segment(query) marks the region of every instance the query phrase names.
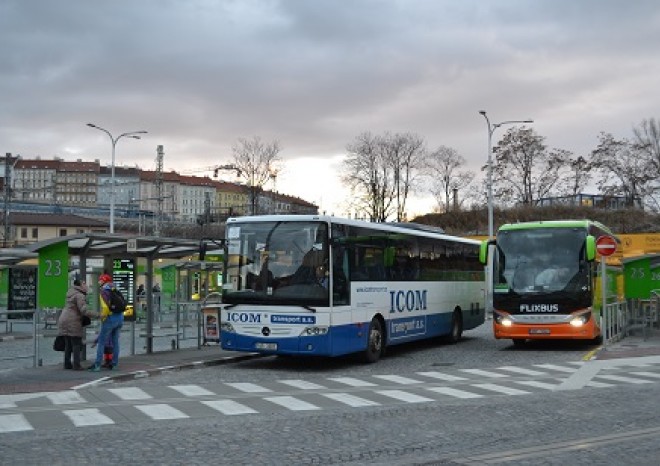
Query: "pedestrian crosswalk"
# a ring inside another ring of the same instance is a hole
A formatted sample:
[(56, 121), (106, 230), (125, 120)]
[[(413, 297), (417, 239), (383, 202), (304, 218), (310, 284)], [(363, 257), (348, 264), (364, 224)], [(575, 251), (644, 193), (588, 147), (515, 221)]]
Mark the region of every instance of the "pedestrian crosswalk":
[[(0, 395), (0, 434), (29, 431), (52, 427), (57, 424), (72, 427), (101, 426), (127, 422), (127, 418), (149, 421), (175, 420), (199, 417), (202, 411), (207, 416), (219, 415), (232, 416), (264, 414), (286, 411), (308, 412), (346, 407), (363, 408), (401, 404), (419, 404), (452, 400), (466, 400), (500, 396), (519, 396), (546, 391), (557, 390), (564, 381), (579, 369), (583, 361), (563, 364), (539, 364), (528, 367), (506, 366), (484, 369), (458, 369), (439, 371), (423, 371), (406, 374), (372, 374), (360, 376), (331, 376), (312, 380), (286, 378), (264, 382), (223, 382), (201, 385), (192, 384), (134, 387), (95, 387), (74, 391), (46, 392), (39, 394)], [(625, 384), (636, 385), (660, 382), (660, 365), (650, 365), (615, 371), (605, 368), (585, 385), (591, 388), (602, 388)], [(44, 413), (52, 415), (46, 423)], [(196, 406), (208, 408), (200, 411)]]

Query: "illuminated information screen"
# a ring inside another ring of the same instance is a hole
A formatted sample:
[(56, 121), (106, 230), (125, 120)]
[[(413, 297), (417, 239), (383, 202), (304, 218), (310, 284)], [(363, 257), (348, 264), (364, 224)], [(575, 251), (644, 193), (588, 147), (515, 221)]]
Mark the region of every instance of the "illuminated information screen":
[(118, 290), (121, 292), (126, 299), (127, 304), (134, 304), (135, 263), (135, 259), (113, 259), (113, 282)]

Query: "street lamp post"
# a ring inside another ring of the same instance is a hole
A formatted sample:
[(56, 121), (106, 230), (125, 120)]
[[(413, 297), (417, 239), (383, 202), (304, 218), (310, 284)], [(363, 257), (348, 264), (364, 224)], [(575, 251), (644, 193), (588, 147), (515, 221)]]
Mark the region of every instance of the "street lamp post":
[(111, 181), (110, 204), (110, 233), (114, 233), (114, 221), (115, 199), (115, 156), (116, 144), (121, 138), (126, 137), (137, 139), (140, 139), (140, 134), (147, 134), (147, 131), (136, 131), (123, 133), (116, 137), (115, 137), (107, 130), (92, 123), (88, 123), (87, 126), (105, 132), (110, 138), (112, 144), (111, 167)]
[(488, 219), (488, 232), (489, 238), (493, 238), (494, 234), (493, 215), (492, 170), (493, 172), (492, 155), (492, 136), (495, 130), (501, 126), (509, 124), (526, 123), (533, 123), (533, 120), (529, 119), (525, 120), (508, 120), (493, 124), (491, 124), (485, 110), (478, 111), (485, 119), (487, 123), (488, 133), (488, 153), (487, 164), (488, 168), (487, 175), (487, 197)]

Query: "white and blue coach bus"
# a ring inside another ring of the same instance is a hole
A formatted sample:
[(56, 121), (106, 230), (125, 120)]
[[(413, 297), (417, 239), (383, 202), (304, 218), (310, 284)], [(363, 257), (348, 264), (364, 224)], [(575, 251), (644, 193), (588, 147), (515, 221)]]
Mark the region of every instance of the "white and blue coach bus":
[(450, 342), (457, 342), (465, 331), (481, 325), (485, 319), (484, 269), (479, 260), (479, 242), (442, 234), (439, 229), (411, 224), (382, 224), (324, 216), (304, 215), (272, 215), (232, 218), (227, 220), (225, 268), (221, 310), (221, 345), (223, 349), (270, 354), (335, 356), (361, 352), (366, 362), (375, 362), (383, 355), (387, 346), (439, 336)]

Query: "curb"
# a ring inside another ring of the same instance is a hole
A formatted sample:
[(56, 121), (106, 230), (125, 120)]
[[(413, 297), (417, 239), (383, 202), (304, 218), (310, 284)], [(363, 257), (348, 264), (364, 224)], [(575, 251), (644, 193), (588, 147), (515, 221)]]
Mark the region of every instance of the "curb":
[(115, 376), (106, 376), (96, 380), (71, 387), (72, 390), (76, 390), (86, 388), (97, 386), (109, 383), (122, 382), (149, 377), (157, 376), (164, 373), (222, 365), (234, 362), (239, 362), (265, 356), (258, 353), (249, 353), (249, 354), (237, 356), (227, 356), (216, 359), (201, 361), (195, 361), (188, 363), (177, 365), (164, 366), (151, 369), (134, 371), (124, 374), (119, 374)]
[(9, 341), (22, 340), (33, 339), (32, 335), (19, 335), (17, 336), (0, 336), (0, 342)]

